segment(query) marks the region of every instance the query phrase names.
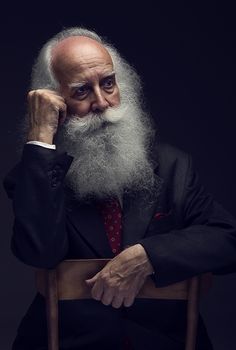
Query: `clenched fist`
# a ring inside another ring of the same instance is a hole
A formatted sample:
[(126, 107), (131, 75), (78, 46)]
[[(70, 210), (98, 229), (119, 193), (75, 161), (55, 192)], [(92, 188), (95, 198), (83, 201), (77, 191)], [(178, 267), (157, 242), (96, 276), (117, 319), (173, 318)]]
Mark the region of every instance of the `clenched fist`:
[(29, 125), (28, 141), (39, 141), (51, 144), (53, 143), (53, 139), (57, 131), (58, 126), (59, 122), (63, 123), (66, 117), (66, 106), (65, 101), (62, 96), (55, 92), (51, 90), (45, 89), (40, 89), (36, 90), (31, 90), (28, 94)]

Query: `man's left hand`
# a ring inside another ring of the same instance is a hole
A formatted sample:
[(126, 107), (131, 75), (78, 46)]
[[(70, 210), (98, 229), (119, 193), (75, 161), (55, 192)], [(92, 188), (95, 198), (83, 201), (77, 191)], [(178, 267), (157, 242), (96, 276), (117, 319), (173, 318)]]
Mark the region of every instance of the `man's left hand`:
[(141, 244), (136, 244), (124, 250), (110, 261), (106, 265), (103, 269), (96, 274), (93, 278), (86, 280), (86, 282), (91, 288), (91, 295), (96, 300), (100, 300), (105, 305), (111, 305), (115, 308), (119, 308), (123, 305), (127, 307), (132, 305), (137, 295), (144, 283), (147, 276), (153, 273), (153, 268), (144, 249)]

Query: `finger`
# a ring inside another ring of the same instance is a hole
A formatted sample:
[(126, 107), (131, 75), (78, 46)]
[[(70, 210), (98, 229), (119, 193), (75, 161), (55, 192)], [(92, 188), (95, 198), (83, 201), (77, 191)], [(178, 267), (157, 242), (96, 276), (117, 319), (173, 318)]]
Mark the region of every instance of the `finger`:
[(142, 276), (136, 276), (133, 282), (132, 288), (130, 288), (128, 294), (127, 293), (124, 297), (124, 302), (123, 302), (125, 307), (129, 307), (134, 303), (135, 299), (135, 298), (139, 292), (144, 282), (144, 280)]
[(55, 95), (51, 95), (49, 96), (52, 101), (55, 101), (55, 103), (60, 103), (61, 105), (61, 103), (65, 104), (65, 100), (62, 96), (58, 95), (54, 96)]
[(87, 283), (89, 284), (93, 284), (97, 281), (98, 277), (98, 273), (91, 278), (86, 280)]
[(130, 295), (126, 297), (125, 297), (123, 301), (123, 303), (125, 307), (129, 307), (133, 304), (135, 300), (135, 296), (134, 295)]
[(41, 90), (43, 92), (48, 93), (54, 95), (58, 95), (58, 92), (56, 90), (50, 89), (39, 89), (39, 92)]
[(103, 294), (101, 300), (101, 302), (105, 305), (110, 305), (113, 299), (114, 295), (114, 290), (109, 288), (110, 289), (106, 289)]
[[(34, 112), (35, 96), (35, 91), (30, 91), (28, 94), (27, 98), (28, 97), (27, 101), (28, 99), (28, 108), (30, 116), (31, 118), (32, 116), (32, 115)], [(33, 121), (31, 120), (30, 120), (31, 122)]]
[(95, 283), (95, 281), (91, 280), (85, 280), (85, 282), (88, 286), (92, 287)]
[(103, 285), (100, 280), (97, 280), (92, 288), (91, 293), (92, 298), (96, 300), (101, 300), (103, 293), (104, 290)]
[(122, 297), (124, 296), (118, 295), (114, 297), (112, 301), (112, 307), (116, 308), (120, 308), (122, 306), (124, 298)]
[(39, 89), (36, 91), (40, 91), (45, 93), (48, 94), (55, 96), (61, 97), (61, 96), (58, 91), (50, 89)]

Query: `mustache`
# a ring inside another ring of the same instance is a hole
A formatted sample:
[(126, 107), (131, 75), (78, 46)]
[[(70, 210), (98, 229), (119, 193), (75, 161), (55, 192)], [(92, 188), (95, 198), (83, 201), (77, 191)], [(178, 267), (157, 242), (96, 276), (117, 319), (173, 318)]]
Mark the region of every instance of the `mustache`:
[(97, 113), (91, 112), (82, 117), (76, 114), (68, 114), (68, 115), (63, 125), (63, 128), (67, 129), (68, 132), (71, 129), (78, 132), (83, 133), (91, 132), (110, 124), (115, 124), (122, 120), (127, 114), (127, 106), (121, 106), (114, 107), (110, 107), (102, 113)]

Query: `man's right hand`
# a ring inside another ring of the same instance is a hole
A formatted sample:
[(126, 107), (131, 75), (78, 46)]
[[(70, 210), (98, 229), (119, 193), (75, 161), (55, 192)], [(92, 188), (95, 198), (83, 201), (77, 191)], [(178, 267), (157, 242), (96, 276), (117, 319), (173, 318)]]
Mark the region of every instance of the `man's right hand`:
[(63, 123), (66, 117), (66, 106), (64, 98), (54, 91), (46, 89), (40, 89), (36, 90), (31, 90), (28, 94), (29, 125), (28, 141), (38, 141), (53, 144), (53, 139), (57, 131), (58, 123)]

